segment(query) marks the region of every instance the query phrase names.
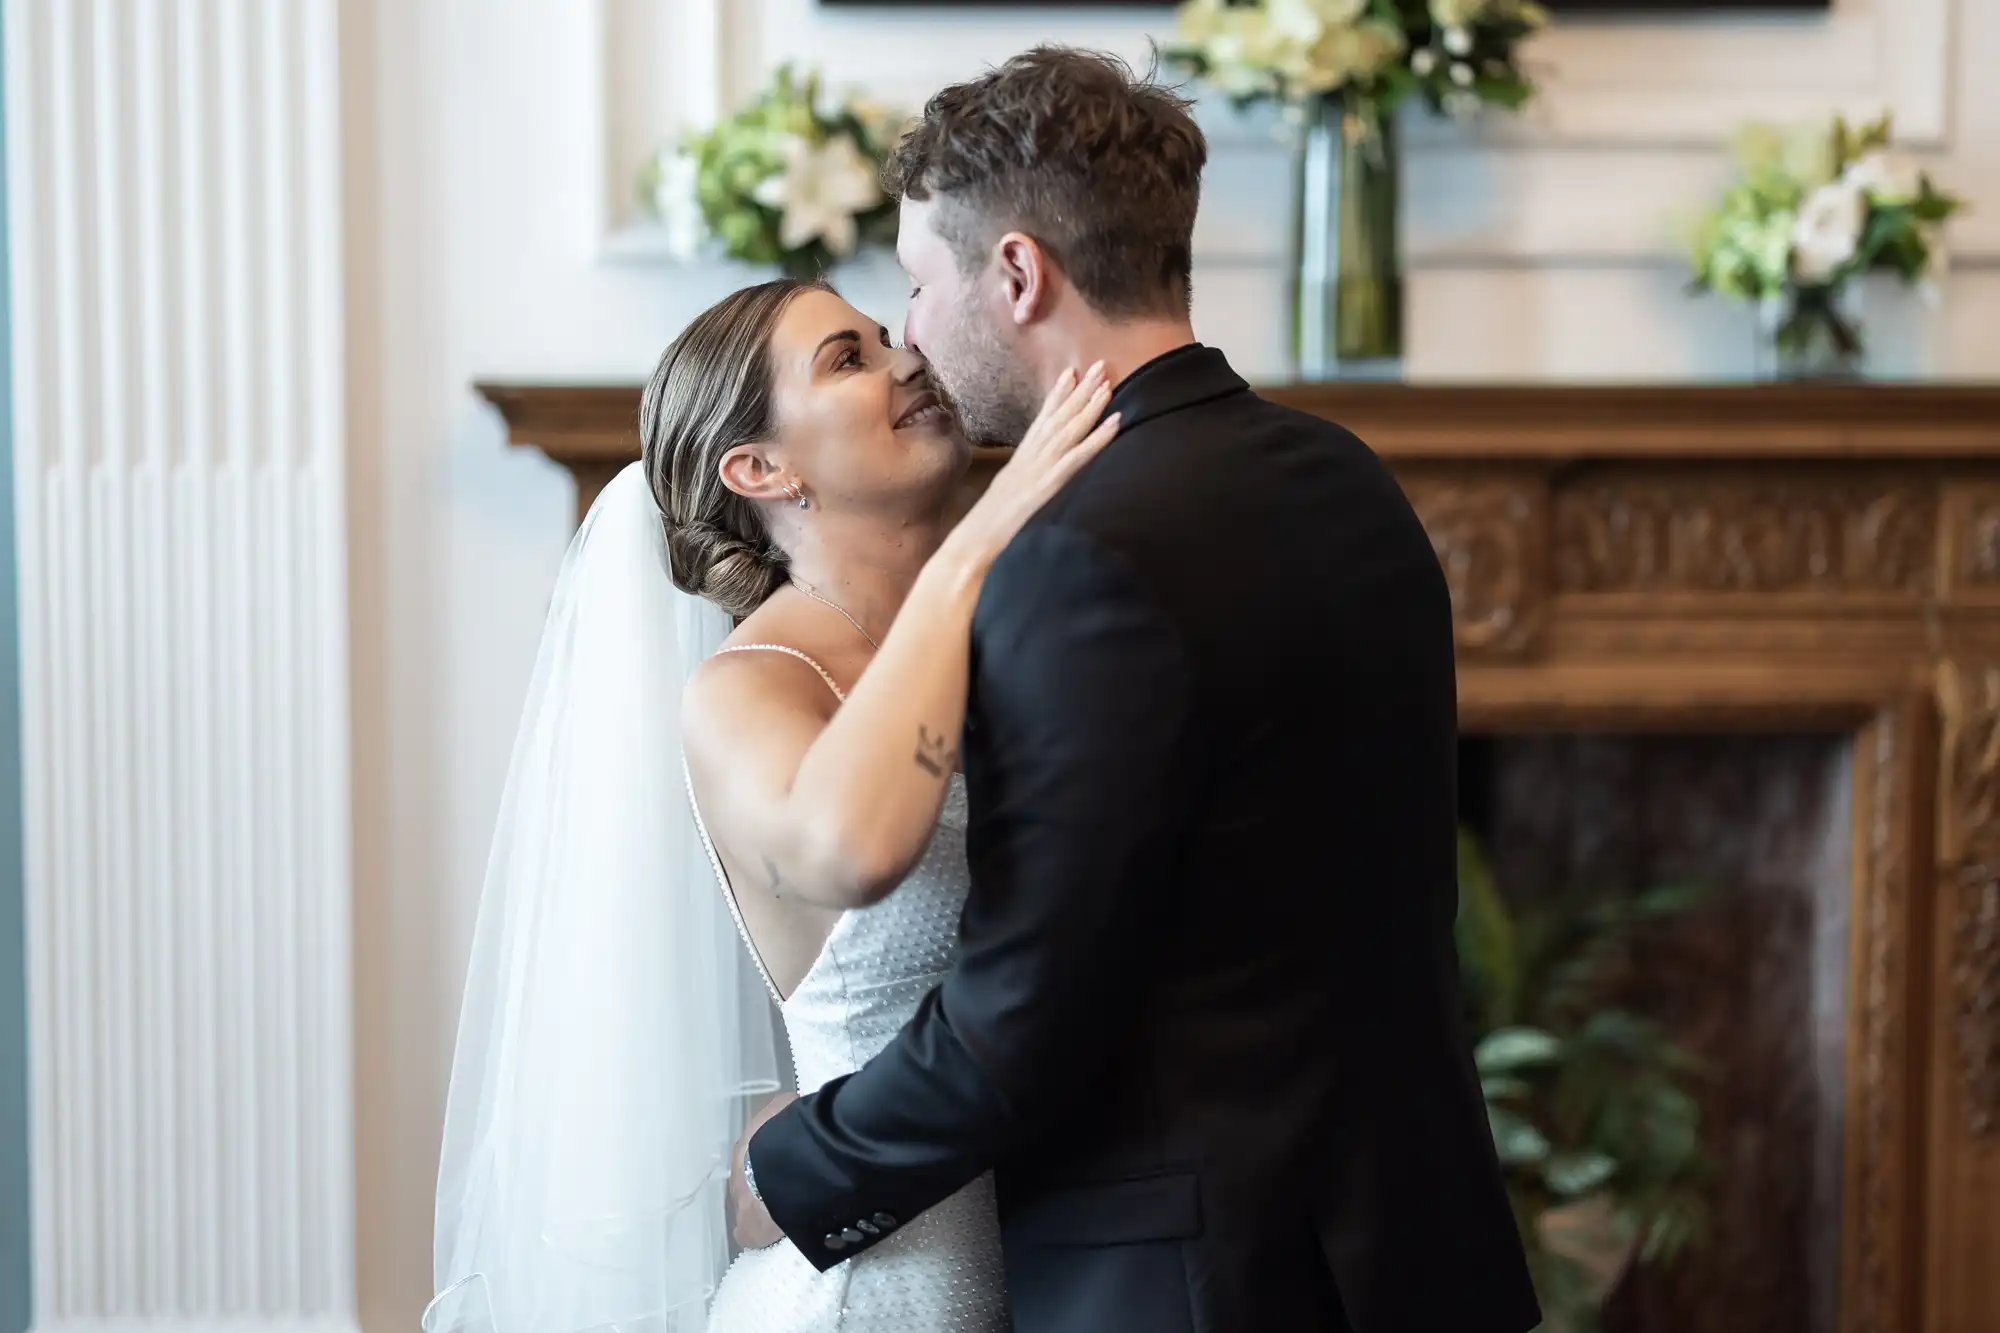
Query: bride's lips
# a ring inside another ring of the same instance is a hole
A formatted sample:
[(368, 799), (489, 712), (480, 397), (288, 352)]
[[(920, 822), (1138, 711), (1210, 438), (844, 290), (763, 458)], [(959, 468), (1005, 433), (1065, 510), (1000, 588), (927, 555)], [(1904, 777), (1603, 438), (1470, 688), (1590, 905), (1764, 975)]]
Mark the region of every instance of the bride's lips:
[(895, 420), (892, 428), (899, 430), (914, 426), (940, 424), (948, 420), (949, 414), (939, 396), (934, 391), (924, 390), (918, 394)]

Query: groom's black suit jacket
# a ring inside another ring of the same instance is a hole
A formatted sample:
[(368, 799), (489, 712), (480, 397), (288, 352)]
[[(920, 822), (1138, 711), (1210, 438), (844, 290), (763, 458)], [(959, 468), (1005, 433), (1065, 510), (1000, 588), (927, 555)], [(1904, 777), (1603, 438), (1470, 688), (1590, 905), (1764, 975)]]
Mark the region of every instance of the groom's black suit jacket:
[(1328, 1330), (1382, 1333), (1523, 1333), (1539, 1319), (1472, 1068), (1455, 961), (1455, 687), (1448, 589), (1426, 534), (1390, 473), (1349, 431), (1255, 397), (1217, 351), (1193, 344), (1148, 363), (1117, 389), (1122, 435), (1022, 532), (992, 568), (975, 617), (973, 685), (964, 742), (972, 883), (957, 966), (884, 1053), (776, 1117), (755, 1136), (750, 1155), (766, 1206), (805, 1256), (822, 1270), (861, 1253), (982, 1172), (995, 1169), (1014, 1322), (1022, 1333)]

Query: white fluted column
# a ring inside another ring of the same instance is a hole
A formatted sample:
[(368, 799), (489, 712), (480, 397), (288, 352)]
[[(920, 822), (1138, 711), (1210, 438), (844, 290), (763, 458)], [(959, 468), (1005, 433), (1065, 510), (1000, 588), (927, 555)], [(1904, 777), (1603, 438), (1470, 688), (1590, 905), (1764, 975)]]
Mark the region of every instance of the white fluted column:
[(334, 0), (4, 0), (28, 890), (36, 1331), (145, 1324), (148, 1328), (336, 1328), (353, 1326), (347, 746), (337, 50)]

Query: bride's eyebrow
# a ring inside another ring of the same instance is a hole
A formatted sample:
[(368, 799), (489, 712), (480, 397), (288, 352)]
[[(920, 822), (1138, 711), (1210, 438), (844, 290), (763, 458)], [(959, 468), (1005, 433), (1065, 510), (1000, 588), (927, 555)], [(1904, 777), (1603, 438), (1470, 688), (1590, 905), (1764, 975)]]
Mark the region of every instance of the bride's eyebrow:
[(855, 329), (847, 329), (828, 334), (817, 344), (807, 362), (808, 366), (817, 366), (821, 356), (829, 346), (844, 342), (853, 344), (858, 351), (862, 343), (862, 335)]

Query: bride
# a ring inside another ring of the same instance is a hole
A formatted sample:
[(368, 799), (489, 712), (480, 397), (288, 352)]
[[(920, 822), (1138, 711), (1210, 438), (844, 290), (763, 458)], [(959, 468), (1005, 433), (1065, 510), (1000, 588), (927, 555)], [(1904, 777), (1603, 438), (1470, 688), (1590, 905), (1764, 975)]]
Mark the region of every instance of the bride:
[(1008, 1326), (994, 1202), (984, 1179), (916, 1219), (876, 1219), (896, 1235), (823, 1274), (787, 1243), (730, 1257), (724, 1195), (730, 1148), (750, 1111), (780, 1088), (784, 1051), (806, 1091), (856, 1069), (891, 1039), (950, 965), (967, 882), (964, 795), (955, 755), (966, 702), (972, 615), (987, 567), (1014, 534), (1117, 430), (1099, 370), (1059, 381), (1021, 447), (975, 500), (968, 446), (920, 361), (823, 285), (786, 280), (740, 290), (699, 316), (662, 356), (640, 408), (644, 456), (605, 488), (572, 544), (554, 598), (509, 777), (480, 908), (450, 1090), (438, 1188), (435, 1298), (423, 1319), (428, 1333), (727, 1333), (820, 1329), (1000, 1330)]

